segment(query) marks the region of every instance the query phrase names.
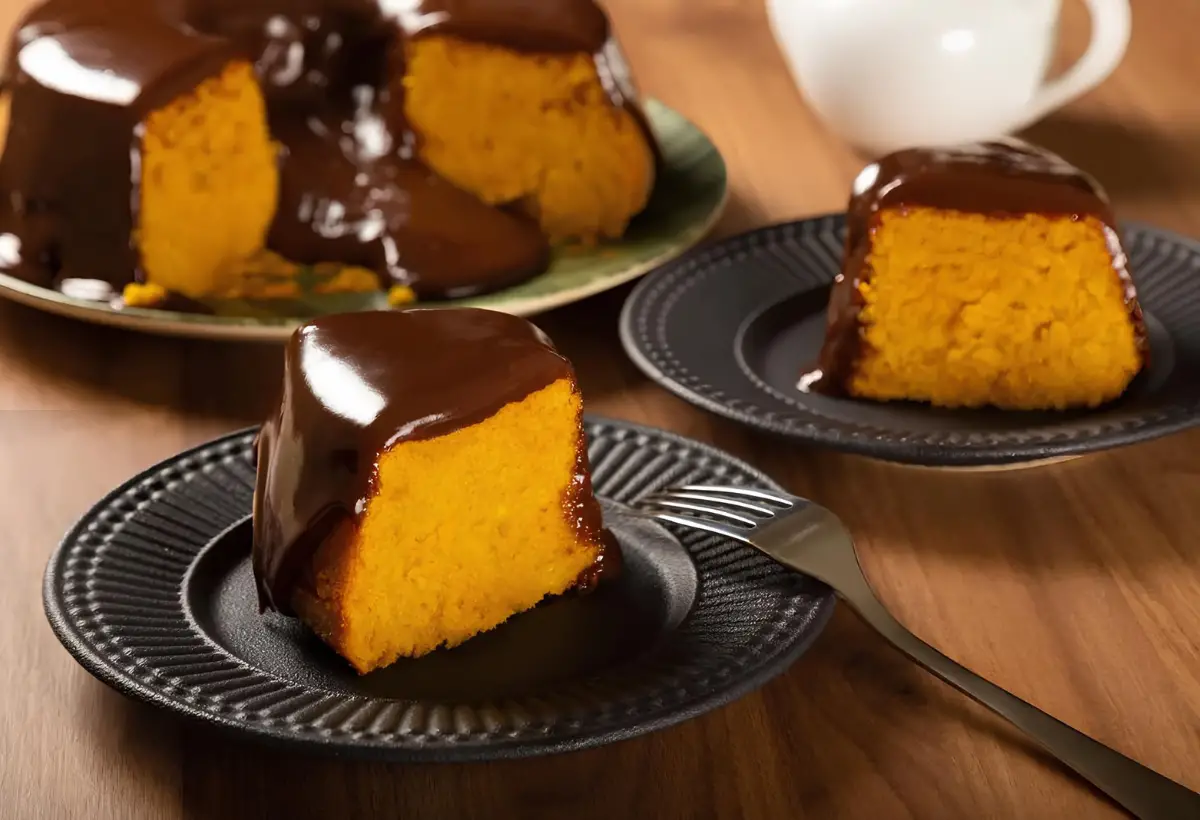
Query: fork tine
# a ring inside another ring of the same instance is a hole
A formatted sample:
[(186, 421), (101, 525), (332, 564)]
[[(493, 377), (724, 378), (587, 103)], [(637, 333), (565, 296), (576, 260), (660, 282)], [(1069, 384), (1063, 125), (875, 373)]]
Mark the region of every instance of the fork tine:
[(687, 492), (695, 491), (711, 493), (720, 493), (752, 498), (775, 503), (787, 507), (794, 506), (794, 501), (785, 496), (757, 489), (733, 486), (709, 485), (685, 485), (674, 489)]
[(688, 528), (697, 529), (736, 540), (745, 543), (749, 543), (746, 531), (724, 525), (694, 516), (660, 512), (649, 513), (657, 520), (676, 524)]
[(665, 499), (645, 499), (648, 504), (682, 510), (689, 512), (707, 514), (726, 521), (734, 521), (752, 527), (758, 524), (758, 520), (724, 509), (682, 501)]
[(758, 513), (765, 516), (772, 516), (778, 511), (759, 504), (755, 504), (734, 498), (726, 498), (715, 495), (696, 492), (687, 492), (672, 490), (668, 490), (646, 496), (643, 500), (652, 501), (664, 499), (678, 499), (721, 504)]

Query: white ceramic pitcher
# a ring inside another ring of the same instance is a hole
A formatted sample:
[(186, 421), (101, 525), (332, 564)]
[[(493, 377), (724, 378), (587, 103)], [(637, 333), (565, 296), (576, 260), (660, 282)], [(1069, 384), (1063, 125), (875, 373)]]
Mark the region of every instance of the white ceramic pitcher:
[(943, 145), (1001, 136), (1028, 125), (1102, 82), (1122, 60), (1129, 39), (1131, 14), (1129, 0), (1085, 0), (1092, 18), (1092, 38), (1086, 53), (1060, 78), (1045, 82), (1056, 43), (1061, 0), (766, 0), (772, 32), (806, 101), (829, 128), (860, 149), (874, 155), (916, 145)]

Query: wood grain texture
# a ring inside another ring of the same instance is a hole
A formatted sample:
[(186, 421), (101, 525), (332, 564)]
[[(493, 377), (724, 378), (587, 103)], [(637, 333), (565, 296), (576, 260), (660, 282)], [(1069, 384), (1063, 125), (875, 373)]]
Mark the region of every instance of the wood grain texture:
[[(286, 756), (197, 731), (116, 696), (77, 667), (55, 641), (41, 614), (40, 578), (48, 553), (77, 516), (117, 482), (182, 448), (260, 419), (279, 380), (278, 348), (168, 340), (90, 327), (0, 303), (0, 522), (4, 522), (0, 596), (0, 816), (14, 820), (49, 818), (234, 820), (259, 817), (584, 818), (1100, 818), (1121, 816), (985, 712), (901, 659), (842, 607), (817, 647), (762, 691), (685, 725), (612, 747), (552, 759), (470, 766), (385, 766)], [(668, 428), (724, 447), (841, 514), (857, 537), (862, 559), (882, 598), (908, 626), (951, 656), (1037, 705), (1190, 786), (1200, 790), (1200, 496), (1200, 432), (1041, 468), (988, 474), (933, 471), (888, 465), (768, 439), (697, 410), (650, 384), (624, 359), (616, 336), (616, 316), (627, 287), (538, 319), (576, 363), (590, 410)], [(860, 161), (814, 120), (786, 75), (757, 0), (608, 0), (643, 89), (681, 110), (709, 132), (728, 159), (734, 196), (721, 232), (839, 208)], [(1137, 0), (1131, 49), (1119, 71), (1096, 92), (1030, 130), (1030, 135), (1084, 165), (1108, 185), (1122, 214), (1200, 236), (1200, 51), (1194, 49), (1200, 6), (1195, 0)], [(1079, 53), (1088, 33), (1081, 3), (1065, 3), (1063, 60)], [(0, 0), (0, 26), (8, 28), (22, 0)]]

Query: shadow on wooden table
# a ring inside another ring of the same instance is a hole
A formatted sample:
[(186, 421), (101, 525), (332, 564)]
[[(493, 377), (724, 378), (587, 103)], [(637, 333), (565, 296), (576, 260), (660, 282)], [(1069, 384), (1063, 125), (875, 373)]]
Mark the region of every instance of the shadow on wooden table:
[[(0, 302), (0, 347), (34, 378), (70, 393), (76, 392), (163, 409), (186, 416), (243, 424), (258, 423), (268, 411), (278, 389), (282, 371), (282, 345), (277, 343), (242, 343), (169, 338), (95, 325), (51, 315), (7, 302)], [(589, 410), (602, 412), (619, 404), (620, 394), (630, 384), (646, 381), (624, 354), (617, 334), (621, 307), (636, 281), (532, 318), (576, 367)], [(757, 226), (767, 221), (760, 210), (733, 195), (722, 220), (709, 239)]]
[(1096, 177), (1117, 202), (1135, 203), (1140, 200), (1158, 197), (1172, 191), (1182, 193), (1200, 185), (1200, 154), (1195, 149), (1200, 143), (1200, 122), (1187, 132), (1166, 134), (1127, 120), (1107, 119), (1058, 113), (1025, 130), (1020, 136), (1054, 151)]
[[(1194, 534), (1183, 529), (1178, 512), (1180, 502), (1171, 489), (1154, 489), (1138, 476), (1198, 472), (1187, 459), (1188, 443), (1200, 439), (1200, 430), (1052, 464), (991, 472), (933, 469), (893, 464), (764, 437), (751, 441), (751, 460), (797, 494), (828, 506), (847, 523), (868, 568), (911, 553), (928, 556), (928, 567), (941, 566), (948, 573), (990, 567), (1028, 579), (1052, 581), (1063, 570), (1090, 570), (1107, 575), (1116, 566), (1133, 573), (1156, 566), (1178, 564), (1185, 558), (1182, 546), (1194, 542)], [(1131, 541), (1142, 545), (1134, 552), (1125, 548)]]
[[(38, 312), (30, 308), (0, 301), (0, 345), (20, 369), (28, 370), (32, 378), (68, 393), (83, 392), (91, 399), (98, 395), (195, 417), (257, 424), (265, 414), (278, 391), (282, 372), (282, 344), (272, 343), (245, 343), (169, 338), (98, 326)], [(632, 284), (532, 318), (575, 364), (588, 402), (616, 396), (630, 380), (642, 378), (622, 352), (617, 330), (620, 308)]]
[(767, 225), (772, 222), (763, 206), (759, 203), (749, 200), (735, 190), (731, 190), (722, 216), (710, 235), (710, 240), (717, 240)]
[[(973, 794), (984, 804), (993, 789), (1004, 803), (1004, 786), (981, 776), (961, 790), (946, 790), (947, 763), (954, 755), (971, 754), (984, 772), (1017, 751), (1016, 771), (1030, 773), (1052, 763), (1002, 723), (903, 660), (844, 608), (840, 608), (823, 638), (793, 668), (758, 691), (708, 715), (665, 730), (614, 745), (566, 755), (496, 763), (404, 765), (345, 760), (285, 752), (180, 723), (150, 707), (104, 693), (105, 709), (90, 727), (99, 754), (117, 756), (144, 795), (150, 778), (155, 790), (178, 789), (185, 817), (194, 820), (369, 818), (609, 818), (618, 817), (757, 818), (851, 816), (855, 806), (875, 805), (889, 816), (970, 816), (976, 806), (947, 804), (948, 794)], [(100, 684), (90, 681), (85, 691), (90, 702)], [(905, 782), (903, 800), (891, 784)]]
[[(119, 812), (123, 802), (128, 817), (148, 817), (168, 810), (178, 803), (179, 773), (175, 758), (180, 732), (179, 726), (148, 707), (136, 704), (81, 672), (77, 672), (79, 681), (71, 686), (76, 696), (74, 704), (65, 704), (62, 717), (79, 721), (84, 731), (82, 739), (86, 743), (91, 735), (94, 748), (89, 750), (99, 763), (92, 771), (105, 781), (100, 793), (116, 803), (96, 810), (96, 816), (105, 816), (105, 810)], [(58, 770), (61, 777), (70, 778), (73, 772)]]
[(5, 358), (32, 379), (72, 398), (76, 392), (93, 401), (98, 397), (158, 408), (189, 417), (210, 418), (239, 424), (256, 422), (262, 417), (279, 386), (281, 374), (281, 346), (272, 344), (244, 344), (167, 338), (89, 324), (43, 313), (7, 302), (0, 302), (0, 342)]

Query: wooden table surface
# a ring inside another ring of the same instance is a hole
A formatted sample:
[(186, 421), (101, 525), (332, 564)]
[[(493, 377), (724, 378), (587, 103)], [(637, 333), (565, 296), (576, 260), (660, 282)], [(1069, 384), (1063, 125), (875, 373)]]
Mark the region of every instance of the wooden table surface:
[[(261, 419), (281, 372), (278, 347), (167, 340), (77, 324), (3, 302), (0, 317), (0, 815), (6, 818), (147, 818), (378, 817), (769, 818), (1100, 818), (1120, 815), (994, 718), (897, 656), (843, 606), (811, 652), (758, 692), (684, 725), (610, 747), (549, 759), (459, 766), (391, 766), (295, 757), (208, 736), (116, 695), (77, 666), (55, 640), (41, 613), (40, 582), (46, 558), (68, 526), (113, 485), (178, 450)], [(1200, 431), (1041, 469), (973, 475), (894, 466), (771, 440), (693, 408), (649, 383), (622, 355), (615, 324), (626, 288), (538, 318), (576, 364), (590, 411), (657, 425), (722, 446), (843, 515), (856, 537), (864, 564), (882, 598), (912, 630), (959, 661), (1055, 715), (1197, 790), (1200, 782)], [(733, 198), (719, 233), (841, 207), (860, 161), (814, 120), (786, 75), (757, 0), (610, 0), (610, 10), (644, 89), (686, 113), (710, 133), (729, 161)], [(1200, 12), (1198, 0), (1136, 0), (1133, 40), (1123, 65), (1101, 88), (1033, 129), (1030, 135), (1086, 166), (1108, 186), (1122, 214), (1200, 236), (1200, 52), (1194, 47)], [(1068, 2), (1064, 11), (1063, 60), (1079, 53), (1089, 30), (1080, 3)], [(7, 29), (22, 0), (0, 0), (0, 20)]]

